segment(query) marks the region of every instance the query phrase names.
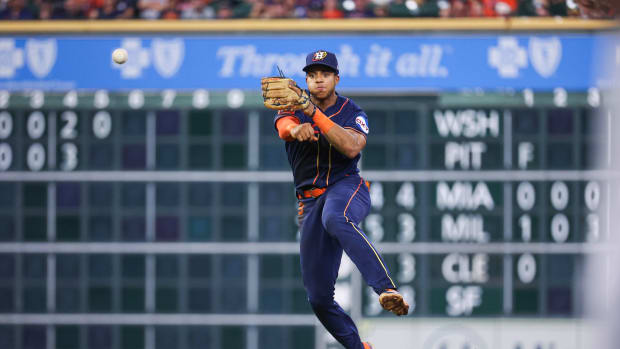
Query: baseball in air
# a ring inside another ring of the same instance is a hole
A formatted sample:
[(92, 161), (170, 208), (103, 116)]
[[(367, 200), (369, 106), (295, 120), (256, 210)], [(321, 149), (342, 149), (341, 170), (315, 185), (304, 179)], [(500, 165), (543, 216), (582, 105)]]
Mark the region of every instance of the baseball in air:
[(112, 56), (113, 61), (118, 64), (122, 64), (126, 62), (128, 58), (128, 54), (126, 49), (122, 48), (118, 48), (113, 51)]

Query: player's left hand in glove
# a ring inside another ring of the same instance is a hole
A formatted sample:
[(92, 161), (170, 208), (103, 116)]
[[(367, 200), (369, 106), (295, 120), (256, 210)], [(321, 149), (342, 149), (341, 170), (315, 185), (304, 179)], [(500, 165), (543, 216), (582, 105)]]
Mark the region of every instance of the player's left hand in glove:
[(379, 297), (379, 301), (382, 307), (386, 310), (390, 311), (398, 316), (407, 315), (409, 310), (409, 305), (404, 299), (402, 295), (396, 290), (392, 289), (388, 289), (381, 293)]
[(262, 94), (265, 107), (275, 110), (302, 110), (307, 109), (311, 102), (308, 93), (297, 85), (292, 79), (284, 77), (267, 77), (261, 79)]

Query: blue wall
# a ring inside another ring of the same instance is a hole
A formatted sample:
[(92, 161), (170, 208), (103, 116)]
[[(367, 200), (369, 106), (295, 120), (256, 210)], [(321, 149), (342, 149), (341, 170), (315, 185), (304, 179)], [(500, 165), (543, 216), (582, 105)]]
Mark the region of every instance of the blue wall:
[[(288, 75), (303, 83), (303, 67), (306, 53), (319, 49), (334, 51), (340, 60), (341, 80), (339, 90), (424, 91), (474, 89), (494, 90), (507, 88), (545, 90), (561, 87), (570, 90), (582, 90), (596, 86), (599, 79), (594, 71), (595, 49), (605, 37), (601, 34), (559, 33), (539, 35), (444, 34), (390, 35), (280, 35), (273, 37), (261, 35), (171, 36), (71, 36), (19, 38), (0, 37), (0, 89), (16, 90), (31, 89), (54, 90), (81, 89), (208, 89), (258, 89), (260, 77), (275, 75), (277, 64)], [(129, 52), (129, 61), (123, 65), (112, 63), (111, 54), (116, 47), (125, 47)]]

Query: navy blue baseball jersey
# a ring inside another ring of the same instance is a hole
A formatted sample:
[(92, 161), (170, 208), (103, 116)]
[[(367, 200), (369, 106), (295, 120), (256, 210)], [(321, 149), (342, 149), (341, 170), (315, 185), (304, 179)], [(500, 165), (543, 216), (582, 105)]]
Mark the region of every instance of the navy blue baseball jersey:
[[(311, 118), (300, 111), (293, 113), (289, 111), (281, 111), (275, 116), (274, 126), (280, 118), (287, 116), (295, 116), (302, 123), (312, 123), (319, 140), (315, 142), (304, 142), (294, 141), (286, 142), (285, 147), (293, 173), (295, 186), (299, 189), (312, 186), (322, 188), (334, 183), (346, 176), (359, 173), (358, 162), (360, 158), (360, 154), (351, 159), (342, 154), (329, 143), (325, 137), (320, 137), (320, 130), (313, 122)], [(364, 111), (349, 98), (338, 95), (336, 103), (322, 112), (335, 123), (346, 129), (352, 129), (365, 136), (369, 133), (368, 118)]]

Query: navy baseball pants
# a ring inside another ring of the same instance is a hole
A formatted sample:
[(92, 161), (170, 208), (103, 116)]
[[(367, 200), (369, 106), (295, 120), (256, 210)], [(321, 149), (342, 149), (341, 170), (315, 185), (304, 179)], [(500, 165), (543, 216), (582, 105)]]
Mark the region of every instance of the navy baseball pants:
[(358, 225), (368, 215), (370, 208), (370, 198), (368, 189), (361, 177), (355, 175), (346, 177), (332, 185), (318, 198), (301, 199), (300, 208), (300, 222), (301, 232), (300, 255), (303, 281), (311, 307), (324, 327), (347, 349), (362, 349), (363, 346), (354, 322), (334, 300), (335, 283), (337, 278), (343, 250), (344, 250), (359, 270), (367, 284), (369, 284), (378, 295), (386, 289), (395, 289), (396, 286), (390, 277), (387, 267), (377, 251)]

